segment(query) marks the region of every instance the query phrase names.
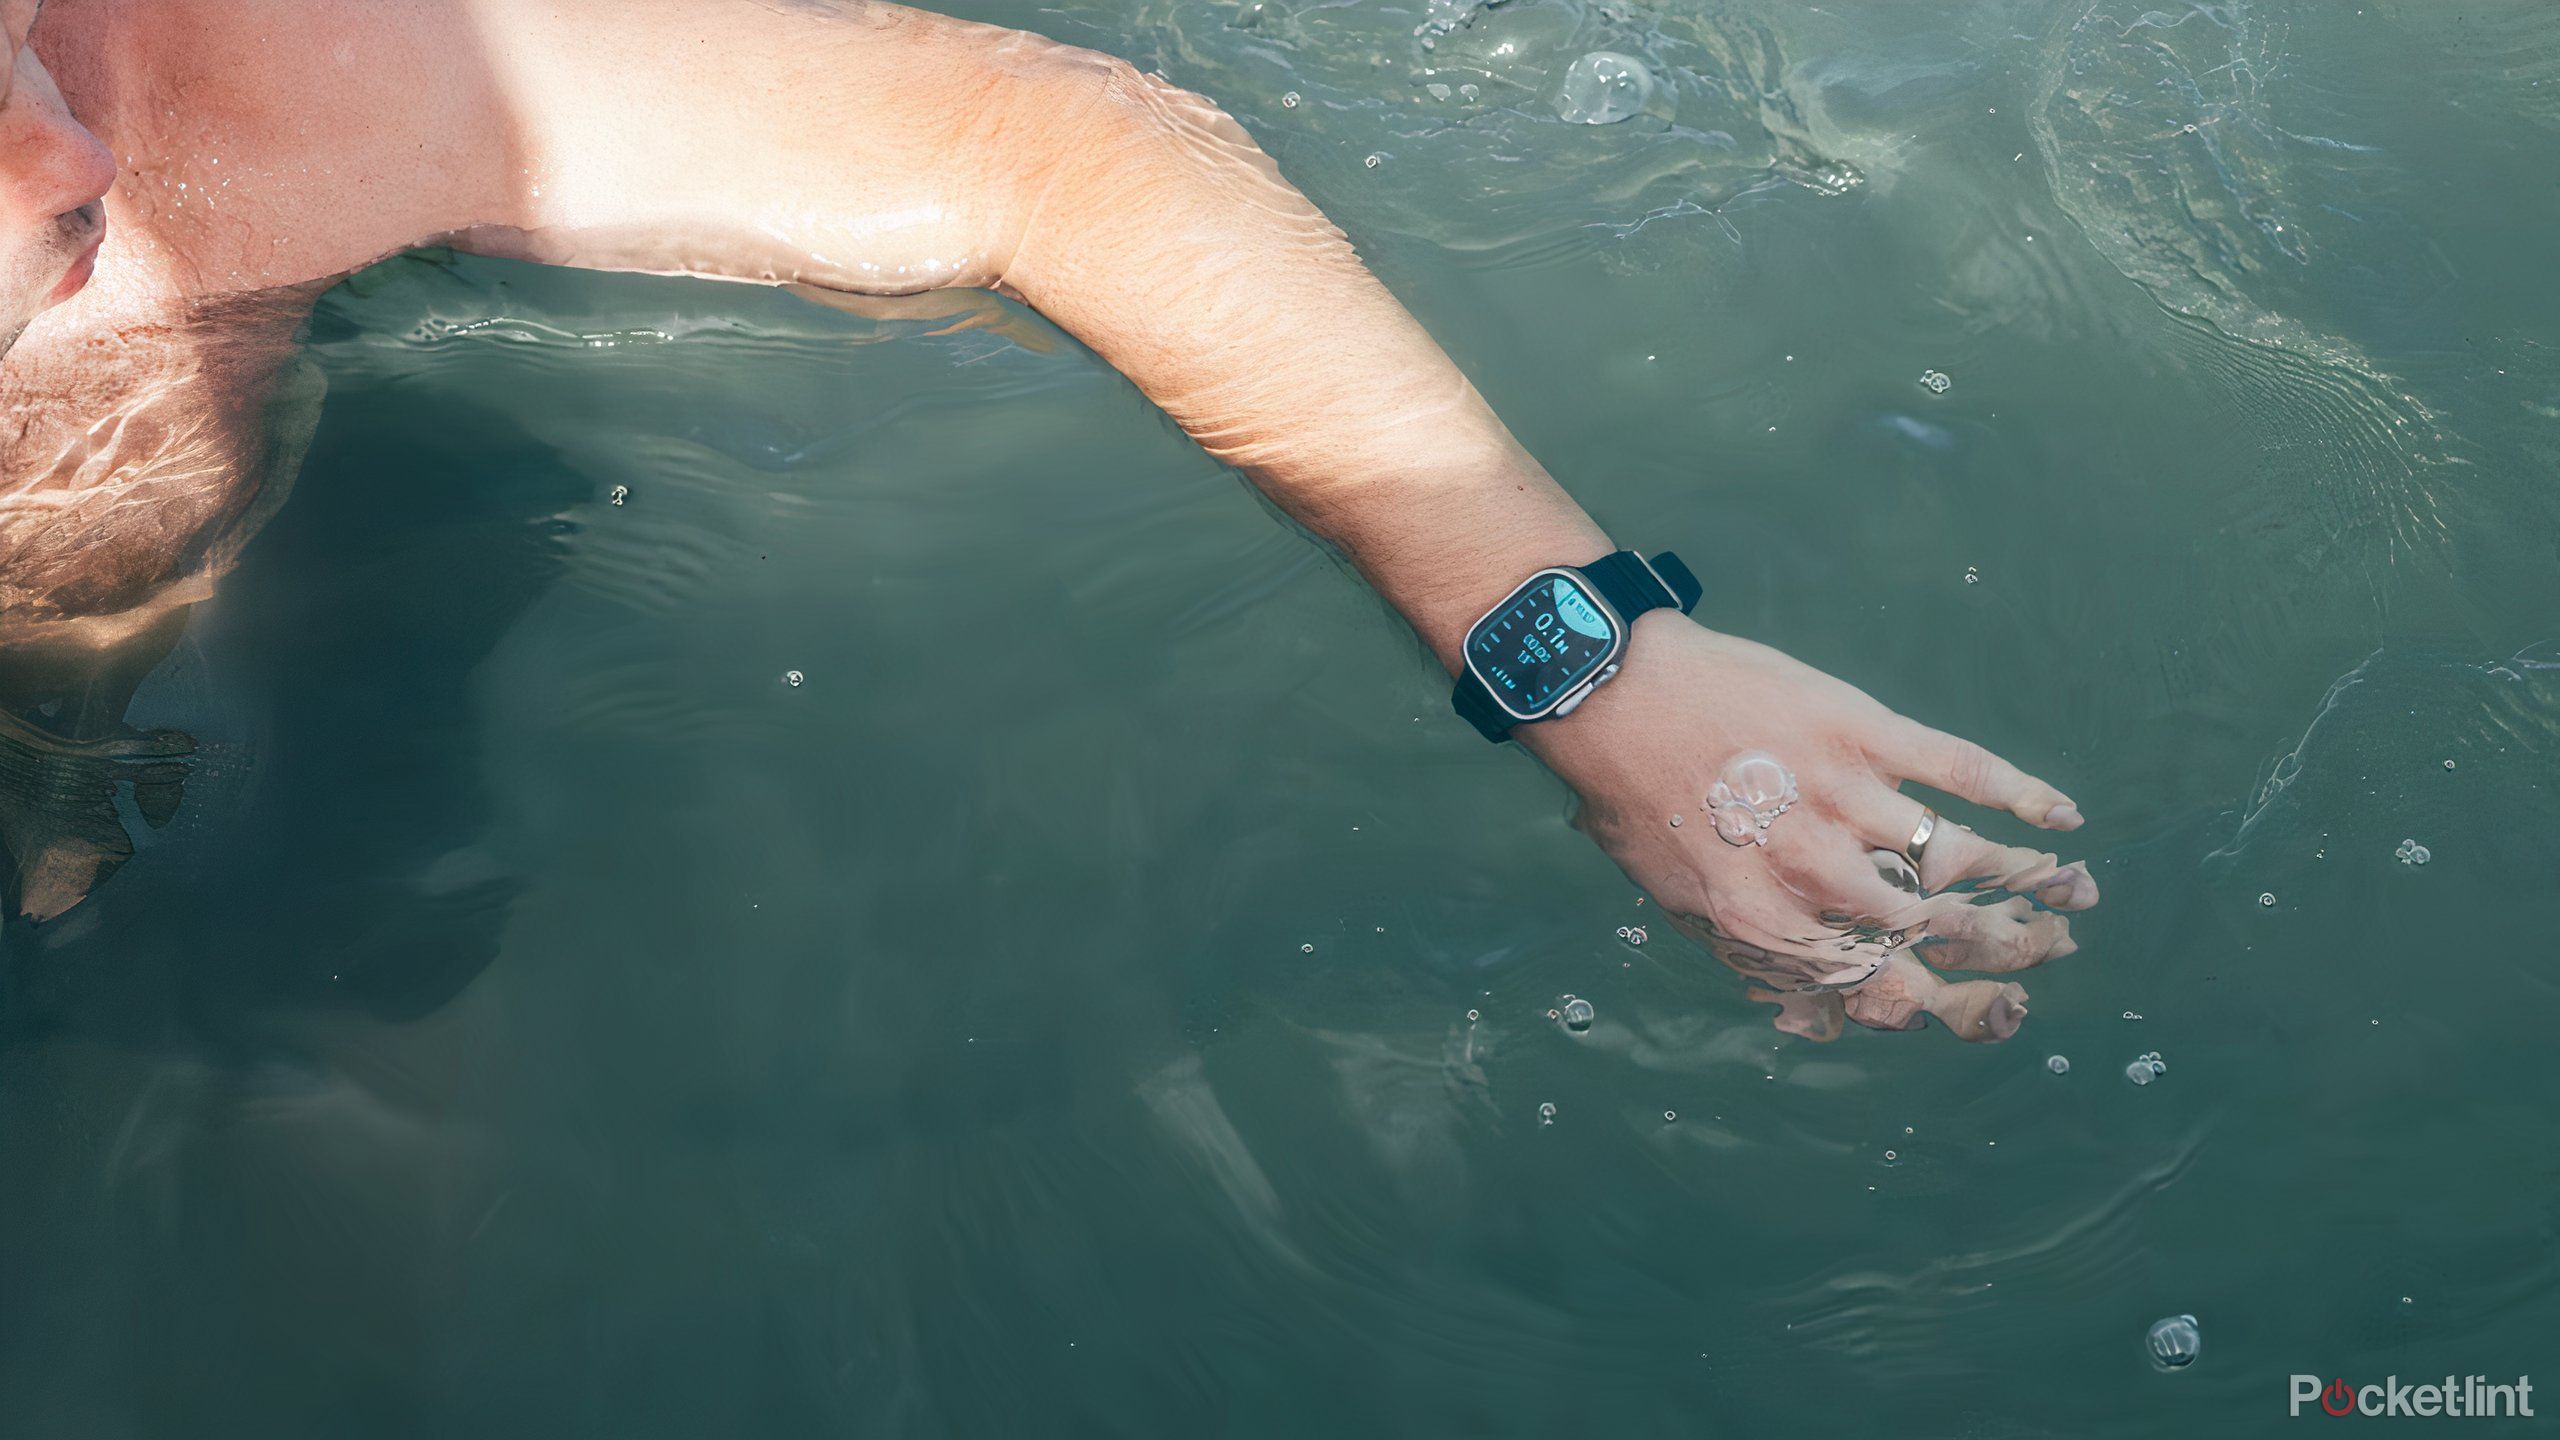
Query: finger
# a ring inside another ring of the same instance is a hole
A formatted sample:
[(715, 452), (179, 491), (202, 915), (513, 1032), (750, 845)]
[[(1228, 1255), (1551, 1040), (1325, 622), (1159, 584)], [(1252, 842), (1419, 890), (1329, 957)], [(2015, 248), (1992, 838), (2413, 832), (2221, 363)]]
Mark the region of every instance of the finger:
[(1995, 843), (1963, 825), (1942, 820), (1923, 849), (1921, 871), (1924, 886), (1934, 892), (1971, 881), (1977, 887), (2034, 896), (2037, 901), (2058, 910), (2085, 910), (2099, 899), (2098, 886), (2083, 862), (2062, 864), (2054, 853)]
[(1917, 1029), (1922, 1013), (1934, 1016), (1961, 1039), (1978, 1042), (2004, 1039), (2016, 1032), (2027, 1014), (2027, 992), (2015, 983), (1982, 980), (1946, 983), (1904, 954), (1895, 956), (1872, 982), (1847, 995), (1845, 1003), (1847, 1017), (1877, 1029)]
[(2078, 947), (2069, 932), (2068, 920), (2054, 912), (2036, 908), (2021, 896), (1988, 904), (1967, 903), (1938, 911), (1925, 922), (1918, 952), (1933, 968), (2009, 974), (2075, 953)]
[(1924, 1007), (1919, 998), (1906, 987), (1889, 982), (1889, 976), (1880, 973), (1876, 980), (1843, 995), (1845, 1017), (1868, 1028), (1892, 1031), (1919, 1029), (1923, 1023)]
[(1826, 1043), (1837, 1038), (1844, 1030), (1842, 1001), (1838, 995), (1830, 992), (1781, 992), (1756, 988), (1747, 992), (1746, 998), (1754, 1002), (1778, 1005), (1780, 1013), (1772, 1019), (1773, 1027), (1783, 1032)]
[[(1940, 818), (1920, 852), (1919, 876), (1924, 889), (1933, 893), (1969, 880), (2021, 894), (2032, 894), (2042, 903), (2063, 910), (2083, 910), (2097, 903), (2099, 889), (2083, 863), (2061, 864), (2052, 853), (1996, 844), (1961, 824)], [(1838, 806), (1846, 823), (1872, 845), (1907, 857), (1926, 809), (1918, 800), (1880, 784), (1866, 788)]]
[(2027, 992), (2016, 983), (1976, 980), (1943, 985), (1936, 991), (1927, 1009), (1960, 1039), (1975, 1043), (2005, 1040), (2019, 1029), (2027, 1015)]
[(2040, 828), (2072, 830), (2083, 824), (2083, 817), (2067, 796), (1974, 743), (1905, 719), (1899, 720), (1885, 746), (1873, 756), (1893, 774), (1990, 808), (2005, 810)]

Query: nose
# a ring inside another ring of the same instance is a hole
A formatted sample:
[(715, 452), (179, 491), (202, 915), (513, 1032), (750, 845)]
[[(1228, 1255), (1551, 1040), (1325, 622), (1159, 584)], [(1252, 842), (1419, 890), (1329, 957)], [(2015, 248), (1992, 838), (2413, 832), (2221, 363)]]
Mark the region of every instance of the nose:
[(69, 114), (49, 85), (28, 86), (24, 78), (0, 115), (0, 213), (17, 226), (33, 225), (69, 215), (102, 199), (113, 185), (117, 166), (104, 145)]

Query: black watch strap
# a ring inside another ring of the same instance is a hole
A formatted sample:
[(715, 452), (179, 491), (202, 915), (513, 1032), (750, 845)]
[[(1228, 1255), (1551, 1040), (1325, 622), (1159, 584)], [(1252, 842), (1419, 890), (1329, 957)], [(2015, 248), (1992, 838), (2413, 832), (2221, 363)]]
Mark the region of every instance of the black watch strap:
[(1459, 673), (1452, 696), (1454, 709), (1488, 740), (1497, 743), (1505, 741), (1511, 728), (1519, 722), (1497, 704), (1489, 690), (1470, 668)]
[[(1630, 628), (1637, 617), (1653, 609), (1674, 608), (1688, 614), (1702, 597), (1702, 584), (1677, 556), (1667, 551), (1648, 561), (1636, 551), (1618, 551), (1589, 564), (1573, 568), (1590, 580), (1592, 587)], [(1502, 709), (1470, 667), (1460, 672), (1453, 691), (1453, 708), (1488, 740), (1498, 743), (1508, 740), (1510, 731), (1522, 722)]]
[(1614, 610), (1631, 624), (1639, 614), (1658, 608), (1676, 608), (1687, 614), (1702, 596), (1702, 586), (1677, 556), (1665, 551), (1648, 563), (1637, 551), (1618, 551), (1579, 569)]

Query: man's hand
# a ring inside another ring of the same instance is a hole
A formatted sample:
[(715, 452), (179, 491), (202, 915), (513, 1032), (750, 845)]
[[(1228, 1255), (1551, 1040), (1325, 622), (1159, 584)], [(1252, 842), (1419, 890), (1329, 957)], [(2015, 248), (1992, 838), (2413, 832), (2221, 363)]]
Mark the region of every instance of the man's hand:
[[(2094, 905), (2098, 888), (2084, 866), (2038, 851), (1996, 844), (1952, 822), (1940, 822), (1921, 854), (1916, 894), (1901, 863), (1925, 808), (1897, 788), (1906, 779), (2055, 830), (2075, 829), (2083, 819), (2066, 796), (1974, 745), (1899, 716), (1856, 689), (1759, 644), (1711, 632), (1680, 616), (1660, 611), (1636, 623), (1622, 674), (1571, 716), (1516, 732), (1583, 800), (1578, 822), (1681, 927), (1768, 988), (1753, 997), (1781, 1004), (1779, 1028), (1824, 1040), (1838, 1034), (1843, 1016), (1885, 1030), (1916, 1028), (1925, 1010), (1967, 1040), (1999, 1040), (2014, 1032), (2026, 1013), (2023, 987), (1994, 979), (1945, 983), (1929, 967), (2007, 974), (2074, 951), (2065, 912)], [(1726, 842), (1706, 809), (1708, 795), (1731, 758), (1755, 749), (1775, 757), (1793, 774), (1799, 799), (1767, 826), (1764, 844)]]

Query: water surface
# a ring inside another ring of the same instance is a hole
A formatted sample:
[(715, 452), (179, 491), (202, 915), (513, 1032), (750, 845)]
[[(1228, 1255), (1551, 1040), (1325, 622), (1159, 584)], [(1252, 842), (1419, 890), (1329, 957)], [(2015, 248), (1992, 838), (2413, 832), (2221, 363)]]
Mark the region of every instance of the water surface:
[[(965, 12), (1111, 50), (1221, 99), (1343, 227), (1539, 456), (1617, 533), (1714, 567), (1707, 622), (1778, 645), (2066, 786), (2106, 893), (2008, 1045), (1856, 1032), (1827, 1047), (1785, 1037), (1570, 828), (1561, 787), (1448, 714), (1445, 682), (1395, 616), (1078, 346), (1018, 309), (999, 327), (837, 314), (773, 292), (425, 257), (390, 262), (330, 296), (313, 328), (328, 404), (296, 494), (129, 711), (202, 743), (179, 813), (118, 876), (62, 921), (8, 931), (0, 971), (0, 1416), (38, 1436), (2057, 1434), (2251, 1433), (2279, 1417), (2288, 1374), (2532, 1374), (2557, 1333), (2551, 902), (2560, 873), (2560, 302), (2543, 237), (2560, 232), (2560, 12), (2542, 3), (2305, 3), (1343, 4), (986, 3)], [(1646, 62), (1650, 108), (1615, 125), (1566, 125), (1551, 103), (1572, 58), (1602, 48)], [(2202, 1357), (2161, 1374), (2144, 1333), (2192, 1313)], [(1579, 1035), (1544, 1018), (1570, 992), (1597, 1012)]]

